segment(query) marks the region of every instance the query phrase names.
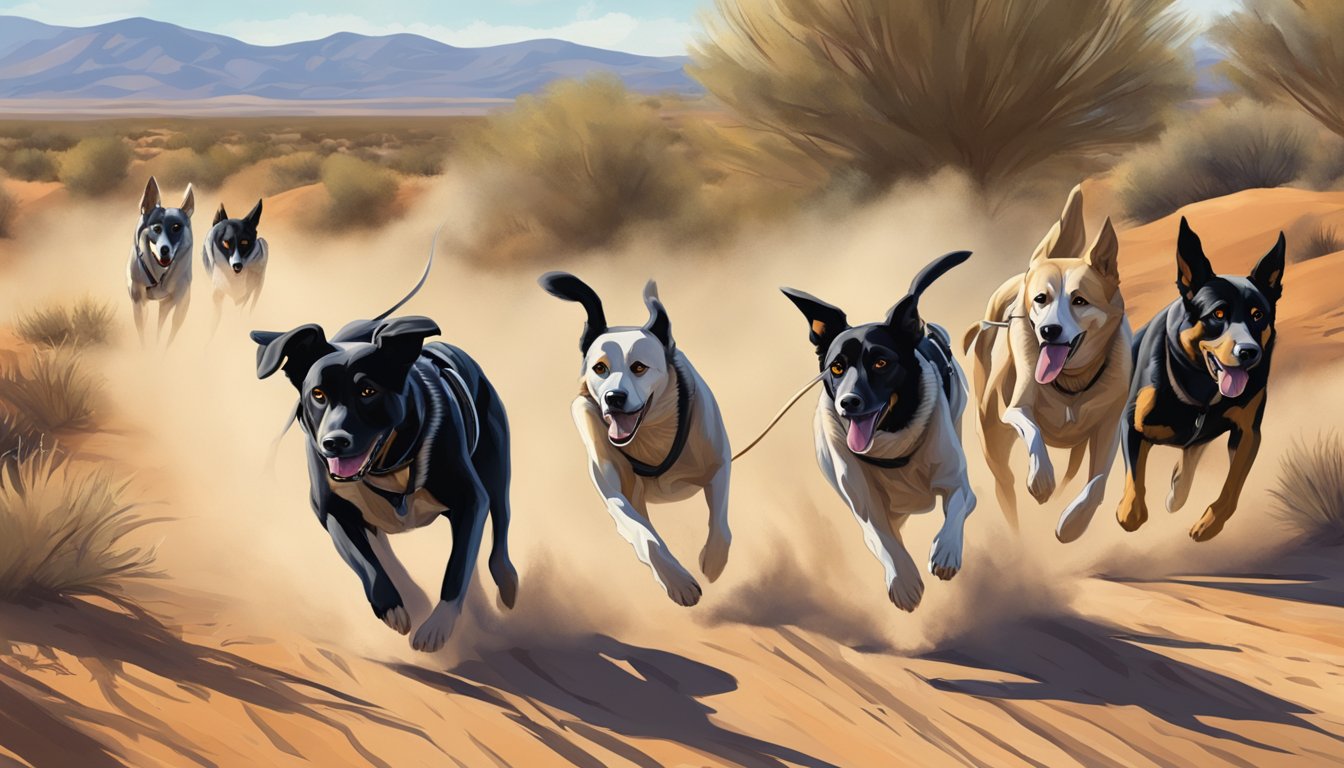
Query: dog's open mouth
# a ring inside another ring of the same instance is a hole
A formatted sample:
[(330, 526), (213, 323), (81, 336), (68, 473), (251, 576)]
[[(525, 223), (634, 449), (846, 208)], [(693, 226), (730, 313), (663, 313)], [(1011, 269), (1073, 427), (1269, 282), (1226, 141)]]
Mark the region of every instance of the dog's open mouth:
[(602, 416), (608, 427), (608, 434), (610, 442), (617, 446), (623, 446), (629, 443), (634, 437), (649, 407), (649, 402), (637, 412), (623, 412), (611, 411)]
[(868, 414), (851, 417), (844, 417), (848, 423), (846, 442), (851, 451), (862, 454), (869, 450), (874, 442), (877, 426), (892, 406), (894, 399), (881, 408)]
[(156, 258), (158, 265), (165, 268), (171, 266), (172, 260), (170, 257), (163, 257), (161, 256)]
[(1062, 344), (1042, 343), (1035, 373), (1036, 381), (1041, 384), (1048, 384), (1054, 381), (1063, 371), (1065, 367), (1080, 347), (1087, 332), (1081, 332), (1068, 344)]
[(379, 438), (371, 444), (367, 451), (359, 455), (348, 457), (327, 457), (326, 460), (330, 477), (335, 481), (346, 482), (359, 479), (369, 470), (373, 458), (377, 453), (383, 442), (383, 438)]
[(1212, 352), (1206, 352), (1206, 360), (1210, 373), (1215, 379), (1222, 396), (1232, 398), (1240, 396), (1246, 387), (1249, 377), (1247, 370), (1239, 366), (1231, 367), (1224, 366)]

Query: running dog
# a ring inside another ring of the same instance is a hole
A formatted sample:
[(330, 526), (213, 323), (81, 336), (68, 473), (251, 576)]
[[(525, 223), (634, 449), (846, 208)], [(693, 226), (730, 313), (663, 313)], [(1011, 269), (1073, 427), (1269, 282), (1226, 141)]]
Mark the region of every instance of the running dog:
[(844, 311), (798, 290), (781, 289), (807, 318), (824, 383), (814, 422), (816, 453), (822, 472), (850, 508), (862, 528), (866, 544), (883, 566), (889, 599), (901, 610), (913, 611), (921, 601), (924, 588), (919, 569), (902, 542), (901, 529), (908, 516), (932, 511), (941, 496), (945, 520), (932, 545), (928, 569), (942, 580), (952, 579), (962, 566), (964, 522), (977, 505), (967, 477), (967, 465), (961, 442), (961, 418), (968, 400), (965, 375), (952, 357), (949, 336), (941, 326), (925, 323), (918, 310), (919, 297), (939, 277), (971, 256), (969, 251), (949, 253), (925, 267), (912, 282), (908, 295), (892, 308), (884, 321), (850, 328)]
[(1120, 288), (1117, 236), (1108, 217), (1090, 248), (1086, 247), (1081, 187), (1073, 188), (1061, 216), (1036, 249), (1025, 272), (1006, 281), (992, 294), (983, 321), (970, 327), (964, 337), (964, 352), (974, 349), (973, 372), (983, 453), (995, 479), (997, 499), (1011, 525), (1017, 526), (1015, 479), (1009, 460), (1015, 437), (1022, 440), (1028, 451), (1027, 491), (1042, 505), (1056, 490), (1055, 471), (1046, 447), (1068, 448), (1071, 452), (1065, 483), (1078, 472), (1085, 452), (1089, 458), (1088, 482), (1060, 515), (1054, 534), (1061, 543), (1081, 537), (1101, 503), (1120, 439), (1116, 427), (1124, 405), (1131, 372), (1131, 333)]
[(225, 206), (221, 204), (213, 219), (212, 226), (202, 247), (202, 264), (213, 285), (214, 315), (214, 328), (219, 324), (224, 298), (231, 298), (235, 306), (248, 305), (249, 312), (254, 309), (264, 282), (268, 256), (267, 240), (258, 236), (257, 231), (262, 212), (263, 202), (259, 199), (253, 209), (241, 219), (229, 218)]
[(696, 605), (703, 593), (700, 584), (674, 557), (651, 523), (646, 504), (681, 501), (703, 490), (709, 509), (709, 534), (699, 558), (701, 572), (713, 583), (727, 564), (731, 539), (728, 510), (731, 451), (719, 409), (711, 390), (673, 340), (669, 316), (650, 280), (643, 296), (650, 315), (644, 327), (608, 327), (600, 298), (590, 287), (573, 275), (556, 271), (540, 277), (539, 284), (553, 296), (581, 304), (587, 315), (580, 339), (583, 367), (579, 393), (570, 410), (588, 455), (589, 473), (620, 533), (633, 546), (638, 559), (651, 569), (655, 579), (673, 601), (682, 606)]
[(192, 185), (188, 183), (181, 206), (174, 208), (162, 207), (159, 187), (155, 178), (150, 177), (140, 203), (140, 215), (135, 231), (133, 246), (127, 268), (127, 285), (132, 304), (135, 325), (142, 344), (145, 340), (144, 324), (147, 301), (159, 302), (157, 335), (161, 336), (164, 324), (171, 311), (172, 323), (168, 344), (172, 342), (181, 327), (190, 303), (192, 234), (191, 217), (194, 212), (194, 193)]
[(1196, 465), (1209, 442), (1227, 433), (1231, 467), (1220, 494), (1189, 532), (1194, 541), (1206, 541), (1217, 535), (1234, 512), (1259, 448), (1272, 352), (1276, 340), (1275, 319), (1285, 265), (1285, 238), (1281, 232), (1273, 248), (1260, 259), (1248, 277), (1215, 275), (1197, 234), (1182, 217), (1177, 244), (1177, 285), (1180, 296), (1138, 332), (1134, 347), (1135, 368), (1122, 428), (1127, 478), (1125, 494), (1116, 515), (1123, 529), (1135, 532), (1146, 520), (1145, 463), (1152, 444), (1179, 447), (1183, 453), (1174, 471), (1167, 503), (1169, 513), (1181, 509), (1188, 497)]
[(388, 317), (423, 285), (424, 276), (410, 295), (376, 319), (351, 322), (328, 340), (322, 327), (311, 323), (283, 333), (254, 330), (250, 337), (258, 344), (257, 376), (264, 379), (281, 370), (300, 394), (296, 418), (306, 436), (312, 506), (345, 562), (358, 574), (374, 614), (401, 635), (410, 632), (413, 617), (392, 577), (405, 573), (389, 546), (387, 535), (427, 526), (441, 515), (450, 521), (454, 541), (436, 606), (414, 634), (411, 646), (428, 653), (440, 649), (454, 630), (474, 570), (487, 517), (491, 521), (493, 543), (488, 565), (504, 606), (514, 606), (519, 579), (508, 553), (510, 458), (508, 422), (501, 400), (479, 365), (462, 349), (440, 342), (424, 342), (441, 331), (428, 317)]

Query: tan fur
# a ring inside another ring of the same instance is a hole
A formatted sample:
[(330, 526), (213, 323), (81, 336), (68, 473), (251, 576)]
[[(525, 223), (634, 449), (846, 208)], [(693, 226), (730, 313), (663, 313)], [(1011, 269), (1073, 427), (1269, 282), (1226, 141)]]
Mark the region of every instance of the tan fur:
[(1142, 388), (1137, 395), (1135, 411), (1135, 429), (1141, 434), (1154, 440), (1170, 439), (1175, 433), (1170, 427), (1148, 423), (1147, 419), (1156, 404), (1156, 387), (1148, 386)]
[(1198, 348), (1203, 339), (1205, 328), (1203, 322), (1197, 322), (1190, 328), (1183, 331), (1179, 334), (1180, 345), (1189, 360), (1197, 364), (1201, 362)]
[(1229, 472), (1221, 493), (1191, 530), (1189, 535), (1197, 541), (1207, 541), (1218, 534), (1237, 507), (1241, 493), (1260, 446), (1261, 436), (1254, 423), (1257, 414), (1263, 409), (1266, 393), (1263, 389), (1244, 406), (1229, 408), (1224, 415), (1236, 425), (1241, 434), (1241, 439), (1236, 448), (1231, 451)]
[(1127, 475), (1125, 492), (1117, 512), (1117, 520), (1126, 531), (1135, 532), (1148, 518), (1146, 503), (1145, 477), (1146, 473), (1146, 460), (1152, 444), (1146, 440), (1142, 440), (1131, 472)]

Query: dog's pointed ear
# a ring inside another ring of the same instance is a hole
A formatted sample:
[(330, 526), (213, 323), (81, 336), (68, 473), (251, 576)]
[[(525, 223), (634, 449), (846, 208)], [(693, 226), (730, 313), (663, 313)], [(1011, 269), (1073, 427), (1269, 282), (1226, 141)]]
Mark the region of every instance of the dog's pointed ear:
[(1043, 259), (1074, 258), (1080, 256), (1086, 246), (1083, 210), (1083, 194), (1080, 184), (1071, 190), (1059, 220), (1052, 227), (1038, 246), (1032, 257), (1032, 263)]
[(211, 227), (223, 221), (228, 219), (228, 214), (222, 201), (214, 216)]
[(579, 303), (586, 311), (586, 321), (580, 337), (580, 349), (585, 355), (595, 340), (604, 333), (608, 328), (600, 299), (592, 288), (574, 275), (563, 272), (550, 272), (541, 276), (538, 280), (539, 285), (549, 294), (558, 298)]
[(296, 389), (301, 389), (304, 379), (315, 361), (336, 350), (328, 342), (320, 325), (307, 324), (286, 332), (253, 331), (249, 337), (259, 345), (257, 356), (257, 377), (263, 379), (282, 369)]
[(849, 328), (844, 311), (807, 293), (785, 287), (780, 290), (804, 315), (809, 322), (809, 339), (814, 345), (819, 359), (824, 366), (827, 352), (831, 344), (838, 335)]
[(159, 188), (155, 177), (151, 176), (148, 181), (140, 202), (140, 211), (142, 216), (146, 214), (154, 208), (159, 206), (161, 200)]
[(262, 215), (263, 201), (259, 198), (255, 206), (244, 218), (254, 229), (258, 226)]
[(182, 203), (179, 207), (189, 218), (194, 214), (195, 204), (194, 190), (192, 184), (188, 182), (184, 195)]
[(1182, 297), (1186, 301), (1191, 301), (1202, 286), (1213, 277), (1212, 267), (1204, 252), (1200, 238), (1189, 225), (1186, 217), (1181, 217), (1176, 258), (1178, 270), (1177, 285)]
[(374, 330), (372, 341), (393, 365), (399, 378), (404, 379), (423, 347), (425, 338), (442, 333), (439, 327), (431, 318), (420, 316), (406, 316), (389, 320)]
[(1085, 257), (1085, 262), (1102, 274), (1114, 278), (1118, 278), (1118, 240), (1111, 219), (1107, 216), (1095, 241)]
[(918, 310), (918, 302), (919, 296), (912, 294), (902, 299), (889, 310), (885, 323), (896, 336), (908, 339), (914, 344), (924, 336), (924, 324)]
[(1280, 231), (1276, 245), (1264, 256), (1260, 259), (1250, 274), (1249, 279), (1265, 296), (1272, 303), (1276, 303), (1282, 295), (1282, 280), (1285, 267), (1286, 247), (1285, 235)]
[(649, 279), (644, 292), (644, 300), (649, 312), (649, 317), (643, 328), (657, 339), (670, 354), (675, 348), (675, 343), (670, 330), (670, 317), (659, 297), (655, 281)]

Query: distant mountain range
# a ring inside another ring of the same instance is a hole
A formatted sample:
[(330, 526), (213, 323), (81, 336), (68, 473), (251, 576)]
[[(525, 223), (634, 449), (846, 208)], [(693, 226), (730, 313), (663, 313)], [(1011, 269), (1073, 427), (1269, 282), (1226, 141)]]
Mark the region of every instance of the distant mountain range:
[(192, 100), (245, 95), (280, 100), (420, 99), (507, 99), (537, 90), (553, 80), (604, 72), (617, 76), (631, 89), (644, 92), (700, 93), (700, 87), (685, 72), (686, 57), (651, 57), (594, 48), (558, 40), (537, 40), (483, 48), (459, 48), (416, 35), (404, 34), (376, 37), (343, 32), (318, 40), (275, 46), (252, 45), (233, 38), (142, 18), (133, 18), (85, 28), (52, 26), (21, 17), (0, 16), (0, 99)]

